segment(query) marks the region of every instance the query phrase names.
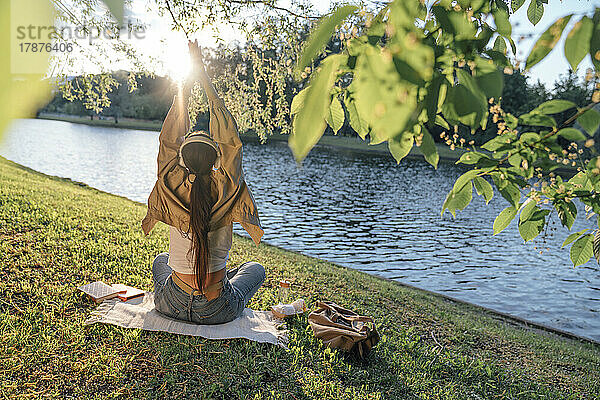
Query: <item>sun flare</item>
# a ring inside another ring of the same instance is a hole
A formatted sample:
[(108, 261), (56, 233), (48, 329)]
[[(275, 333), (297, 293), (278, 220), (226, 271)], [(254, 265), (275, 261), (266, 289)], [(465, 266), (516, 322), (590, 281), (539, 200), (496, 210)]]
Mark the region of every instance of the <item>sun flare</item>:
[(166, 69), (166, 72), (170, 78), (179, 83), (183, 82), (189, 75), (191, 70), (191, 62), (186, 41), (177, 41), (169, 45), (166, 52), (164, 61)]

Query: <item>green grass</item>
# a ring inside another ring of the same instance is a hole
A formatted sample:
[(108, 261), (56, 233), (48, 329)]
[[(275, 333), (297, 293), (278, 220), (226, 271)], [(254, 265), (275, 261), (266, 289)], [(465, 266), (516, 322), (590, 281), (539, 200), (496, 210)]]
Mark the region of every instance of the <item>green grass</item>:
[(595, 346), (511, 325), (479, 309), (312, 258), (265, 245), (255, 246), (247, 239), (235, 236), (231, 256), (231, 266), (255, 259), (267, 269), (267, 280), (249, 306), (266, 310), (275, 300), (277, 280), (285, 277), (294, 280), (292, 295), (304, 298), (312, 308), (316, 299), (328, 299), (376, 318), (382, 339), (364, 364), (345, 357), (342, 353), (327, 349), (313, 336), (305, 316), (289, 321), (290, 350), (243, 340), (208, 341), (201, 338), (128, 329), (99, 324), (87, 326), (83, 323), (95, 306), (76, 290), (77, 285), (100, 279), (108, 283), (120, 282), (151, 290), (150, 262), (157, 253), (168, 250), (167, 227), (160, 223), (149, 237), (142, 236), (140, 225), (146, 206), (62, 179), (46, 176), (0, 158), (0, 392), (2, 398), (57, 397), (119, 398), (154, 398), (177, 397), (231, 399), (241, 398), (322, 399), (494, 399), (498, 398), (587, 399), (600, 398), (600, 350)]

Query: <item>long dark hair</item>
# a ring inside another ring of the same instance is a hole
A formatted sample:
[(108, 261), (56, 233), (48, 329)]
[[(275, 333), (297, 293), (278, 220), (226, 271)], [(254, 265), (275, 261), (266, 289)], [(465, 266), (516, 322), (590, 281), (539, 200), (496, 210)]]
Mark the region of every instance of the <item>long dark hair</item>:
[(214, 198), (211, 172), (216, 158), (216, 151), (209, 145), (202, 143), (188, 143), (182, 150), (182, 156), (193, 180), (190, 199), (190, 207), (189, 232), (192, 238), (192, 246), (189, 252), (193, 254), (193, 268), (198, 289), (202, 291), (203, 283), (207, 278), (209, 257), (208, 234), (210, 227), (211, 210), (215, 202)]

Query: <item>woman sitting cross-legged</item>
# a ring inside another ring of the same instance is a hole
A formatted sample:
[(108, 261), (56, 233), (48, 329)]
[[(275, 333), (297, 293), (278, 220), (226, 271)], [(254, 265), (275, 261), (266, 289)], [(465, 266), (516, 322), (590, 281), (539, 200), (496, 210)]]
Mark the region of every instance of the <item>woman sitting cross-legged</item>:
[(247, 262), (227, 272), (226, 265), (232, 243), (233, 222), (239, 222), (258, 246), (263, 233), (254, 200), (245, 182), (242, 170), (242, 146), (235, 121), (216, 92), (205, 71), (197, 41), (188, 43), (193, 66), (193, 77), (200, 80), (209, 101), (210, 115), (209, 132), (196, 131), (188, 133), (190, 125), (187, 109), (191, 83), (186, 83), (176, 96), (163, 124), (159, 138), (158, 179), (148, 199), (148, 212), (141, 224), (146, 235), (159, 220), (170, 226), (169, 253), (161, 253), (155, 259), (152, 267), (156, 310), (170, 317), (200, 324), (218, 324), (228, 322), (241, 315), (246, 305), (265, 280), (265, 270), (259, 263)]

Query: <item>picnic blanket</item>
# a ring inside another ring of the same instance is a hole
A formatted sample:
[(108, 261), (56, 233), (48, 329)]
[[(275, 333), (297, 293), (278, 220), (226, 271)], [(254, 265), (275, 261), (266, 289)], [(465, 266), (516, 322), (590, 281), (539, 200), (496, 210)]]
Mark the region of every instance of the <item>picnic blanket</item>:
[(283, 329), (283, 321), (275, 319), (270, 311), (257, 311), (246, 308), (241, 317), (227, 323), (218, 325), (200, 325), (170, 318), (156, 311), (154, 304), (154, 293), (146, 292), (143, 297), (136, 298), (125, 302), (117, 299), (106, 300), (99, 305), (85, 322), (86, 324), (105, 323), (127, 328), (137, 328), (152, 331), (162, 331), (182, 335), (199, 336), (209, 339), (226, 339), (243, 338), (263, 343), (270, 343), (285, 347), (287, 343), (287, 332)]

